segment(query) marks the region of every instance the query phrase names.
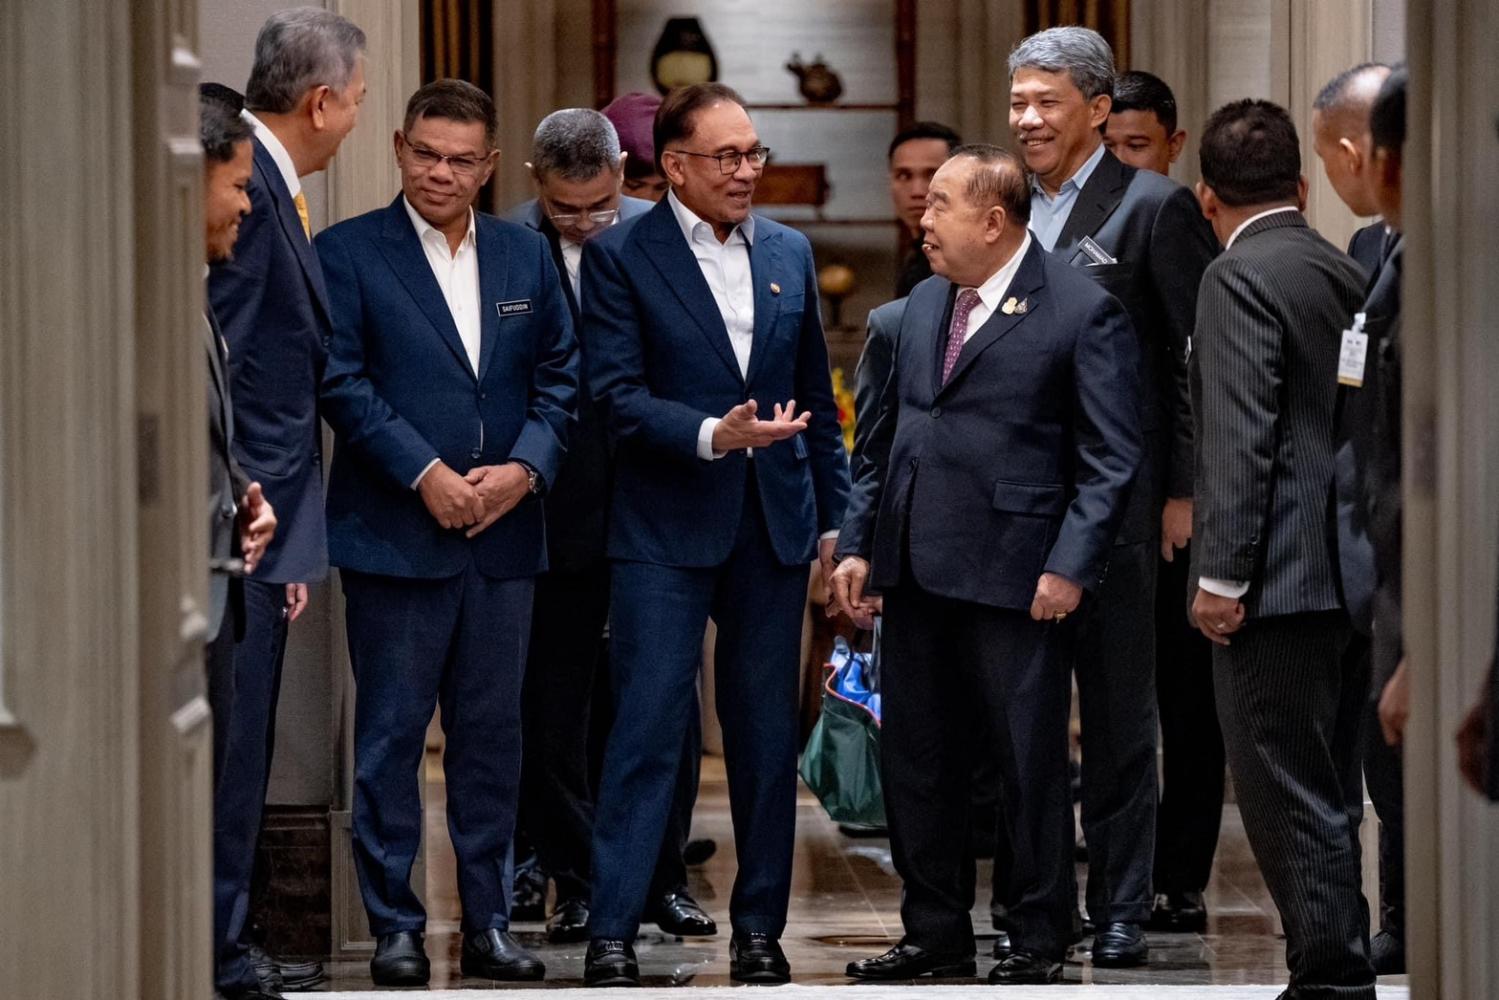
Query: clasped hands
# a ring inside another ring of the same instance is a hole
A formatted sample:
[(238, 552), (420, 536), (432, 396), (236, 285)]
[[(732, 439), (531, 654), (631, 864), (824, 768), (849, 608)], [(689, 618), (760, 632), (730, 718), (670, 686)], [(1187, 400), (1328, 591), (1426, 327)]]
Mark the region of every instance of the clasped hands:
[[(849, 616), (859, 628), (872, 628), (874, 616), (882, 612), (882, 598), (865, 594), (871, 564), (859, 556), (847, 556), (838, 563), (831, 577), (831, 591), (833, 599), (828, 606), (829, 616), (839, 611)], [(1079, 606), (1082, 595), (1081, 586), (1060, 574), (1045, 572), (1038, 580), (1030, 611), (1031, 618), (1036, 621), (1061, 622)]]
[(530, 483), (527, 469), (518, 462), (508, 462), (500, 465), (478, 466), (461, 476), (440, 461), (431, 468), (418, 484), (418, 491), (428, 510), (444, 529), (467, 528), (466, 537), (473, 538), (514, 509), (529, 493)]

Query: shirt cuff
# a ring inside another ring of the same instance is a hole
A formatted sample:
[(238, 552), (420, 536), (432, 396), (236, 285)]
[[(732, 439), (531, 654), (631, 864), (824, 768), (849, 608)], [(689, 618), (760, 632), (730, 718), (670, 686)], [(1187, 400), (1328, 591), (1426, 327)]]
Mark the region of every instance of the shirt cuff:
[(838, 538), (840, 534), (840, 529), (833, 529), (823, 532), (819, 537), (819, 541), (823, 541)]
[(713, 448), (713, 434), (721, 419), (716, 417), (708, 417), (703, 420), (698, 434), (697, 451), (698, 457), (705, 461), (712, 461), (723, 457), (727, 452), (716, 452)]
[(1249, 590), (1249, 583), (1242, 581), (1226, 580), (1207, 577), (1201, 577), (1198, 584), (1202, 590), (1217, 596), (1234, 599), (1240, 598)]
[(410, 487), (413, 490), (418, 489), (420, 483), (425, 476), (434, 466), (440, 462), (440, 458), (433, 458), (421, 471), (415, 479), (411, 482)]

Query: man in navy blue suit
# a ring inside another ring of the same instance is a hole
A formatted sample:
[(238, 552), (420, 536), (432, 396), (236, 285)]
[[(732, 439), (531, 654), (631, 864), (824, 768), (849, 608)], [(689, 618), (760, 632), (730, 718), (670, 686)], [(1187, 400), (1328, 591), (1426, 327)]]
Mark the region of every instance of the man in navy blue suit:
[(254, 860), (271, 760), (276, 706), (288, 627), (306, 608), (308, 584), (326, 577), (327, 560), (322, 491), (321, 436), (317, 399), (329, 332), (328, 303), (299, 178), (323, 170), (355, 123), (364, 92), (364, 34), (353, 22), (321, 8), (302, 7), (276, 12), (261, 29), (245, 98), (245, 117), (254, 129), (252, 174), (247, 190), (252, 208), (241, 224), (233, 258), (214, 264), (209, 275), (208, 296), (226, 340), (235, 425), (234, 456), (275, 505), (280, 527), (253, 578), (244, 580), (244, 630), (235, 647), (233, 708), (224, 734), (225, 758), (215, 803), (215, 927), (218, 987), (228, 996), (252, 995), (262, 982), (302, 988), (321, 978), (321, 967), (279, 968), (246, 941)]
[(1012, 862), (1007, 918), (1013, 952), (989, 973), (991, 983), (1048, 983), (1057, 980), (1072, 928), (1071, 805), (1067, 771), (1068, 677), (1076, 627), (1068, 618), (1095, 598), (1141, 457), (1138, 343), (1122, 305), (1088, 278), (1045, 252), (1029, 233), (1030, 177), (1018, 158), (996, 146), (961, 146), (933, 178), (923, 223), (934, 275), (913, 290), (901, 320), (895, 358), (841, 533), (832, 590), (842, 610), (865, 622), (873, 608), (867, 590), (880, 591), (884, 618), (882, 770), (894, 864), (903, 881), (903, 940), (885, 954), (849, 964), (850, 977), (875, 980), (974, 975), (974, 867), (967, 844), (973, 761), (979, 754), (997, 753)]
[(740, 98), (726, 86), (705, 83), (668, 94), (654, 123), (656, 157), (673, 190), (653, 210), (586, 243), (583, 256), (583, 333), (591, 386), (617, 445), (608, 550), (612, 565), (611, 665), (617, 710), (605, 757), (594, 832), (592, 936), (584, 968), (588, 985), (638, 985), (639, 969), (631, 946), (646, 902), (651, 869), (640, 860), (655, 857), (663, 836), (695, 690), (704, 630), (710, 615), (717, 625), (716, 680), (739, 868), (730, 904), (732, 977), (740, 981), (785, 982), (790, 972), (778, 940), (785, 925), (795, 823), (798, 663), (809, 561), (829, 557), (849, 491), (847, 465), (833, 401), (810, 246), (800, 234), (750, 212), (752, 194), (767, 155)]
[(449, 827), (457, 859), (463, 938), (460, 968), (465, 976), (504, 980), (540, 979), (545, 967), (510, 936), (511, 848), (520, 773), (520, 703), (535, 578), (547, 565), (541, 493), (558, 477), (575, 404), (577, 359), (572, 323), (545, 239), (521, 227), (473, 212), (472, 203), (495, 166), (496, 112), (488, 94), (465, 82), (439, 79), (414, 93), (394, 142), (403, 191), (389, 206), (338, 224), (317, 239), (332, 302), (333, 335), (321, 399), (336, 440), (327, 507), (331, 559), (341, 570), (351, 662), (356, 680), (354, 842), (358, 876), (377, 950), (370, 969), (377, 985), (423, 985), (431, 973), (423, 946), (426, 913), (409, 883), (422, 825), (418, 778), (428, 722), (439, 703), (444, 730)]

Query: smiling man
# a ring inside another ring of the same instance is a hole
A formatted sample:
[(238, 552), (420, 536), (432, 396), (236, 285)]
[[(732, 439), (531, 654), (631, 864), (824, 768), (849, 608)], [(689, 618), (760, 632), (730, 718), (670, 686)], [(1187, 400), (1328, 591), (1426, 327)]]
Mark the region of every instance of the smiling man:
[(495, 166), (496, 113), (489, 95), (462, 80), (437, 80), (414, 93), (393, 144), (403, 190), (389, 206), (341, 223), (318, 237), (332, 304), (333, 334), (321, 401), (336, 441), (327, 508), (331, 560), (341, 570), (350, 658), (356, 681), (354, 836), (356, 870), (377, 949), (370, 968), (377, 986), (423, 985), (431, 972), (422, 946), (426, 914), (409, 881), (422, 830), (418, 774), (428, 722), (438, 704), (447, 741), (444, 762), (462, 916), (461, 970), (465, 976), (499, 980), (540, 980), (545, 967), (509, 934), (511, 846), (520, 776), (520, 704), (535, 577), (547, 567), (541, 496), (557, 478), (575, 405), (577, 356), (570, 314), (545, 240), (534, 232), (472, 211), (473, 201)]
[(1157, 173), (1124, 165), (1103, 146), (1103, 129), (1109, 117), (1115, 72), (1111, 48), (1096, 31), (1061, 26), (1025, 38), (1009, 56), (1011, 94), (1010, 124), (1033, 180), (1030, 227), (1041, 245), (1097, 281), (1127, 308), (1140, 343), (1143, 458), (1096, 600), (1082, 610), (1075, 666), (1079, 692), (1082, 748), (1082, 823), (1089, 853), (1088, 912), (1098, 927), (1092, 956), (1095, 965), (1132, 966), (1148, 960), (1143, 927), (1153, 909), (1152, 868), (1157, 792), (1157, 712), (1155, 690), (1155, 594), (1158, 559), (1169, 558), (1190, 539), (1193, 475), (1191, 425), (1185, 364), (1194, 321), (1197, 284), (1217, 248), (1190, 192)]

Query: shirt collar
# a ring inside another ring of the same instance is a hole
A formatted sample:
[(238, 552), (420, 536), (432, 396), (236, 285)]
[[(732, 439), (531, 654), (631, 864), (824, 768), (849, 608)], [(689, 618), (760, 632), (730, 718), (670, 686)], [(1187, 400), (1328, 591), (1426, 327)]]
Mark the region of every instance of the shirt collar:
[(1256, 214), (1245, 220), (1232, 232), (1224, 246), (1225, 251), (1231, 247), (1247, 227), (1257, 221), (1272, 215), (1287, 212), (1297, 212), (1301, 210), (1296, 206), (1280, 206)]
[[(420, 240), (426, 241), (429, 233), (435, 233), (442, 241), (444, 248), (447, 248), (446, 236), (439, 231), (417, 212), (403, 194), (402, 203)], [(466, 244), (470, 246), (474, 245), (476, 239), (475, 216), (472, 207), (468, 211), (468, 224), (466, 233), (460, 247)]]
[(294, 199), (302, 189), (294, 163), (289, 153), (279, 139), (267, 126), (248, 110), (242, 110), (241, 116), (252, 125), (257, 139), (264, 145), (276, 164), (288, 191)]
[[(1106, 152), (1106, 148), (1101, 141), (1099, 145), (1095, 150), (1073, 175), (1063, 182), (1059, 189), (1056, 197), (1075, 191), (1079, 191), (1084, 187)], [(1033, 178), (1033, 190), (1049, 200), (1054, 197), (1046, 193), (1038, 178)]]
[[(706, 226), (711, 240), (718, 242), (712, 226), (693, 212), (683, 204), (672, 189), (667, 196), (667, 200), (686, 241), (691, 244), (698, 226)], [(748, 215), (744, 221), (735, 226), (725, 244), (733, 241), (737, 233), (746, 245), (752, 245), (754, 236), (755, 220), (754, 215)]]
[(1002, 298), (1008, 290), (1032, 242), (1032, 238), (1028, 230), (1021, 244), (1007, 261), (977, 289), (981, 301), (991, 313), (997, 310)]

